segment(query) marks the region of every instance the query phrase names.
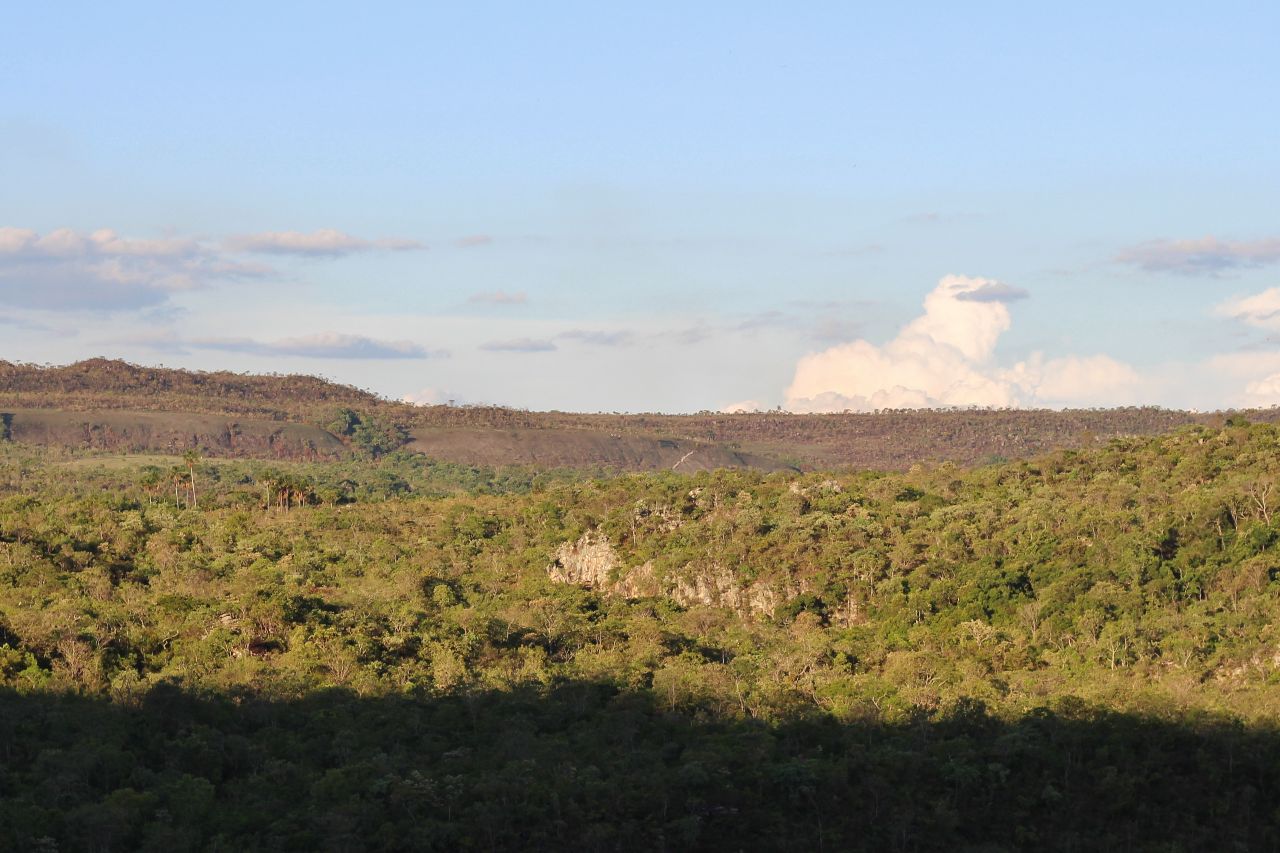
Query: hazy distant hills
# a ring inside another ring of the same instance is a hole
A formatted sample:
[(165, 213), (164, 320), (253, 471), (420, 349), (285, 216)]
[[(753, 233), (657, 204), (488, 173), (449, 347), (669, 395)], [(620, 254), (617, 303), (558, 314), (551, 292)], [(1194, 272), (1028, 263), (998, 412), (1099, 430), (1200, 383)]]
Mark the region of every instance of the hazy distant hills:
[[(1189, 423), (1221, 424), (1228, 413), (1193, 413), (1145, 407), (1104, 410), (911, 410), (823, 415), (702, 413), (687, 415), (534, 412), (489, 406), (418, 406), (391, 401), (372, 393), (311, 376), (238, 374), (143, 367), (108, 359), (94, 359), (65, 366), (48, 367), (0, 362), (0, 436), (10, 441), (133, 452), (179, 452), (194, 447), (206, 455), (293, 459), (335, 459), (350, 453), (349, 441), (326, 428), (341, 409), (349, 409), (399, 427), (409, 437), (403, 448), (447, 461), (475, 465), (529, 464), (548, 467), (604, 467), (622, 470), (701, 470), (720, 467), (783, 468), (852, 467), (902, 469), (922, 460), (967, 463), (1027, 456), (1058, 448), (1082, 446), (1116, 436), (1158, 434)], [(1252, 420), (1280, 422), (1280, 409), (1229, 413)]]

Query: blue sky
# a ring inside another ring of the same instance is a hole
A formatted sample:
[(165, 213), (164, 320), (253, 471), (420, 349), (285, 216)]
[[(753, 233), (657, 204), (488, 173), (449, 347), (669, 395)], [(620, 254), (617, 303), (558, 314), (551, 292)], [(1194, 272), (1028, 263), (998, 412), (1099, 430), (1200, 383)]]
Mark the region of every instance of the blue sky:
[(911, 405), (1107, 405), (1145, 403), (1202, 408), (1280, 403), (1280, 229), (1275, 198), (1280, 187), (1280, 64), (1273, 49), (1280, 11), (1274, 4), (946, 4), (808, 4), (798, 11), (761, 3), (215, 4), (67, 4), (7, 9), (0, 51), (0, 359), (60, 363), (97, 354), (190, 368), (317, 373), (396, 397), (502, 403), (540, 409), (687, 411), (735, 406), (816, 410)]

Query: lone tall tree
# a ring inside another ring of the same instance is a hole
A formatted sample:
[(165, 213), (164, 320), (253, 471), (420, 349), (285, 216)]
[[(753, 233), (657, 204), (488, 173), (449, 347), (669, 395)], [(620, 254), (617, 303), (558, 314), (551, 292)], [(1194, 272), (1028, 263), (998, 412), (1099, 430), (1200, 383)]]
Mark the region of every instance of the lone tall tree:
[(189, 479), (191, 500), (191, 505), (196, 507), (197, 501), (197, 493), (194, 472), (196, 464), (200, 461), (201, 457), (198, 450), (194, 449), (189, 449), (183, 453), (183, 459), (187, 467)]

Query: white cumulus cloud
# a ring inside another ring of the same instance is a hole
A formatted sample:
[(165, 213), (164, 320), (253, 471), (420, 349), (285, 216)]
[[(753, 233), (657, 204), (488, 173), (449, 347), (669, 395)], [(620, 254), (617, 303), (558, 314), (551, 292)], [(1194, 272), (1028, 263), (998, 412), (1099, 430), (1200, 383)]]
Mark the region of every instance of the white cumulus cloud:
[(1019, 404), (1052, 407), (1106, 405), (1132, 405), (1143, 396), (1143, 379), (1133, 367), (1105, 355), (1070, 356), (1047, 360), (1037, 353), (1025, 362), (1020, 362), (1003, 374), (1018, 390)]
[(728, 404), (720, 408), (719, 411), (726, 414), (747, 413), (764, 411), (766, 407), (758, 401), (752, 399), (748, 399)]
[(1133, 368), (1104, 355), (1047, 359), (1037, 355), (1008, 369), (994, 362), (995, 347), (1001, 335), (1011, 327), (1011, 317), (1005, 301), (1025, 297), (1025, 292), (988, 279), (948, 275), (925, 297), (922, 314), (903, 327), (891, 341), (879, 346), (860, 339), (802, 357), (785, 396), (787, 409), (802, 412), (947, 407), (1006, 407), (1091, 404), (1124, 400), (1137, 389), (1139, 378)]
[(465, 401), (461, 394), (435, 387), (429, 387), (404, 394), (401, 398), (402, 402), (420, 406), (455, 405), (463, 405)]
[(1235, 389), (1234, 394), (1225, 401), (1228, 405), (1246, 407), (1264, 407), (1280, 405), (1280, 351), (1268, 348), (1242, 350), (1214, 355), (1205, 362), (1203, 370), (1220, 389)]
[(1251, 405), (1265, 407), (1280, 405), (1280, 373), (1275, 373), (1248, 383), (1245, 388), (1245, 395)]

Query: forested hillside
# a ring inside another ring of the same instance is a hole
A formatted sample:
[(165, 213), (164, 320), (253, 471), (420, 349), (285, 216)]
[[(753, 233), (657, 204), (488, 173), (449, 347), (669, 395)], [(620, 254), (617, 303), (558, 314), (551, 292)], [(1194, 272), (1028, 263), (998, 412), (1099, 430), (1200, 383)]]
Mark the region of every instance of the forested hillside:
[(375, 460), (303, 465), (104, 457), (8, 444), (0, 460), (0, 846), (44, 850), (309, 849), (1267, 850), (1280, 848), (1280, 609), (1280, 428), (1239, 420), (984, 466), (918, 465), (901, 474), (725, 471), (614, 476), (453, 466), (394, 451)]

